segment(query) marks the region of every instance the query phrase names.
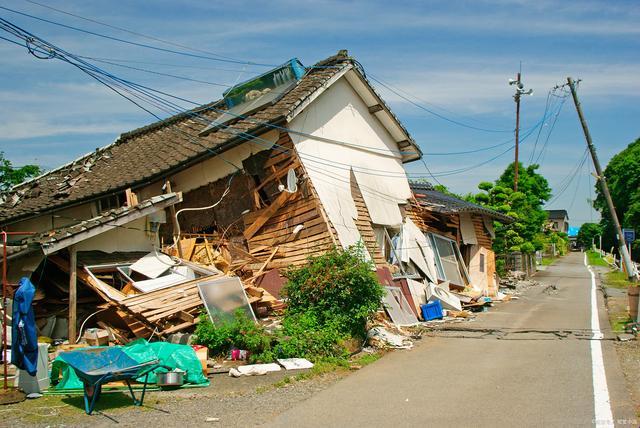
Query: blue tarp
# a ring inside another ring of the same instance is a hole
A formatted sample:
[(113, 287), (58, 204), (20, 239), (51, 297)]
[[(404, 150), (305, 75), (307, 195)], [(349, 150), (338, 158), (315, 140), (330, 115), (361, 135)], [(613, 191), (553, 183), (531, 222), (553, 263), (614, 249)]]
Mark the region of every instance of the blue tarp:
[(28, 278), (24, 277), (19, 280), (19, 287), (15, 293), (13, 299), (12, 326), (11, 363), (20, 369), (25, 370), (32, 376), (36, 375), (37, 370), (38, 348), (36, 327), (32, 303), (35, 293), (35, 288)]

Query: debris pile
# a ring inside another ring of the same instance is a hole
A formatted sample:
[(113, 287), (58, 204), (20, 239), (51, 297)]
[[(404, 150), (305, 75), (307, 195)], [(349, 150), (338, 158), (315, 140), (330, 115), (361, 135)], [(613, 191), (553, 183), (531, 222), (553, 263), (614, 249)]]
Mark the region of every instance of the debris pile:
[[(93, 344), (124, 344), (135, 338), (166, 337), (172, 334), (190, 330), (195, 326), (204, 307), (201, 288), (221, 278), (237, 278), (240, 285), (234, 291), (237, 296), (251, 306), (251, 312), (263, 317), (284, 307), (282, 301), (257, 285), (256, 280), (266, 275), (264, 269), (258, 268), (258, 274), (254, 275), (249, 265), (250, 260), (232, 259), (232, 252), (239, 252), (230, 245), (212, 245), (212, 241), (204, 237), (188, 237), (181, 240), (183, 259), (173, 256), (172, 247), (166, 247), (167, 253), (153, 252), (147, 254), (138, 252), (124, 253), (79, 252), (76, 274), (78, 285), (77, 310), (80, 337)], [(38, 284), (34, 304), (37, 325), (41, 335), (59, 343), (67, 339), (68, 319), (69, 262), (63, 255), (57, 254), (49, 257), (33, 275), (34, 281)]]

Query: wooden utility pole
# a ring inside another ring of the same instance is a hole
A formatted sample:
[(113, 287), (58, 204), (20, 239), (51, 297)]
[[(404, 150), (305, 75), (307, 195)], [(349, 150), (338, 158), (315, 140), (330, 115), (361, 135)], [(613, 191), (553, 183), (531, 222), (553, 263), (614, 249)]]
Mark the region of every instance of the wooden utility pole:
[(522, 95), (529, 95), (533, 94), (533, 89), (525, 90), (524, 86), (521, 80), (521, 72), (518, 72), (516, 80), (510, 79), (508, 84), (516, 86), (516, 91), (514, 95), (514, 99), (516, 103), (516, 117), (515, 140), (515, 154), (514, 177), (514, 191), (518, 191), (519, 171), (519, 133), (520, 111), (520, 103)]
[(586, 121), (584, 117), (578, 97), (573, 79), (569, 76), (567, 80), (577, 112), (593, 162), (601, 189), (606, 201), (618, 238), (620, 254), (626, 268), (629, 280), (634, 281), (634, 270), (630, 255), (625, 244), (625, 240), (608, 187), (607, 183), (599, 162)]
[(515, 140), (515, 154), (514, 177), (514, 191), (518, 192), (519, 166), (519, 129), (520, 107), (520, 95), (519, 89), (521, 85), (521, 74), (522, 73), (518, 72), (516, 82), (516, 93), (514, 97), (516, 104), (516, 117)]
[(77, 338), (76, 335), (77, 309), (77, 251), (75, 246), (71, 246), (69, 249), (70, 260), (69, 265), (69, 299), (68, 322), (68, 339), (70, 344), (75, 344)]

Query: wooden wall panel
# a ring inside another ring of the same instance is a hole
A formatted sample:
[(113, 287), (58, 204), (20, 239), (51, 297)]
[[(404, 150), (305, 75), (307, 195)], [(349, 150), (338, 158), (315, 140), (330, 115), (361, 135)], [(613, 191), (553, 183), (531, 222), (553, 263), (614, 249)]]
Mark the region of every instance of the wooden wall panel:
[(383, 266), (387, 264), (385, 259), (377, 243), (375, 233), (373, 229), (371, 218), (363, 197), (354, 175), (352, 171), (350, 179), (351, 189), (351, 195), (355, 203), (357, 209), (358, 217), (355, 221), (356, 225), (364, 243), (376, 266)]
[[(294, 167), (298, 180), (298, 191), (286, 203), (270, 216), (252, 237), (247, 242), (251, 254), (259, 260), (266, 261), (277, 246), (278, 250), (273, 258), (267, 265), (265, 269), (284, 268), (291, 265), (299, 265), (304, 264), (309, 256), (321, 254), (332, 248), (335, 244), (335, 233), (323, 212), (319, 199), (299, 159), (288, 133), (282, 132), (278, 143), (279, 147), (273, 149), (271, 155), (264, 163), (264, 168), (277, 176), (283, 176), (279, 180), (285, 184), (287, 178), (280, 171)], [(267, 207), (249, 213), (244, 216), (245, 227), (249, 226), (264, 213)], [(294, 236), (293, 231), (297, 225), (304, 225), (303, 229)], [(289, 150), (283, 153), (284, 148)]]

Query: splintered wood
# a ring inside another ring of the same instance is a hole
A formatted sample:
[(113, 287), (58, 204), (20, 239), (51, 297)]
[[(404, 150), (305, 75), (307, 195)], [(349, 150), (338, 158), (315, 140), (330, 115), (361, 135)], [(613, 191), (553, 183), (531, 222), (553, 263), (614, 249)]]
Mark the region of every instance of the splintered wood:
[[(213, 275), (162, 289), (126, 298), (116, 304), (119, 309), (132, 316), (128, 319), (122, 319), (128, 324), (133, 322), (139, 333), (149, 329), (156, 330), (156, 334), (163, 335), (173, 333), (191, 327), (197, 323), (202, 303), (198, 290), (198, 284), (221, 276), (223, 275)], [(145, 327), (141, 329), (138, 323)], [(133, 333), (137, 331), (132, 328)]]

